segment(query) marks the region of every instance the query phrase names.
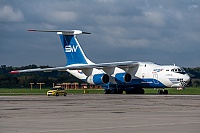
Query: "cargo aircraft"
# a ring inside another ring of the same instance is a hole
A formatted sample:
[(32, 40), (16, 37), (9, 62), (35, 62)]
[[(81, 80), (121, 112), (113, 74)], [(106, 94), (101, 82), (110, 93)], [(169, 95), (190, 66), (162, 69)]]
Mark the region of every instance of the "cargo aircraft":
[(27, 72), (38, 72), (36, 71), (50, 72), (55, 70), (62, 71), (66, 71), (78, 78), (90, 84), (101, 85), (104, 89), (104, 94), (122, 94), (125, 90), (126, 94), (143, 94), (145, 93), (143, 88), (157, 88), (159, 94), (168, 94), (168, 90), (163, 89), (166, 88), (170, 88), (185, 87), (190, 80), (189, 76), (181, 67), (174, 65), (160, 65), (150, 62), (128, 61), (121, 62), (101, 63), (96, 64), (91, 61), (87, 58), (80, 45), (76, 37), (77, 35), (82, 34), (91, 34), (91, 33), (80, 31), (82, 30), (33, 30), (29, 30), (27, 31), (46, 32), (56, 32), (60, 37), (63, 49), (66, 56), (67, 60), (66, 66), (61, 67), (45, 68), (41, 68), (21, 70), (15, 70), (10, 72), (11, 74), (15, 74)]

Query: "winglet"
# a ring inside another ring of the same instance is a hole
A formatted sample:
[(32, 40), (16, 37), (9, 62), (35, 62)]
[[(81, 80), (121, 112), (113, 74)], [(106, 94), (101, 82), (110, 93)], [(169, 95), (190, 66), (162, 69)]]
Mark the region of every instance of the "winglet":
[(17, 71), (11, 71), (10, 74), (19, 74), (21, 72)]

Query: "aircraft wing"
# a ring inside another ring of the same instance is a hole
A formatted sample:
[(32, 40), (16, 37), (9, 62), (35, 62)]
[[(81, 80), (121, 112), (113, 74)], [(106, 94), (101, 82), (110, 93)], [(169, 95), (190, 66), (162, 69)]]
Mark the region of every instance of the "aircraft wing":
[(67, 69), (71, 70), (75, 70), (90, 69), (95, 68), (100, 69), (109, 68), (118, 67), (123, 69), (126, 68), (131, 68), (139, 65), (139, 63), (134, 61), (126, 61), (124, 62), (115, 62), (107, 63), (91, 64), (75, 64), (62, 67), (45, 68), (28, 69), (22, 70), (15, 70), (10, 72), (10, 74), (14, 74), (30, 72), (37, 72), (41, 71), (45, 72), (49, 72), (57, 70), (58, 71), (66, 71)]

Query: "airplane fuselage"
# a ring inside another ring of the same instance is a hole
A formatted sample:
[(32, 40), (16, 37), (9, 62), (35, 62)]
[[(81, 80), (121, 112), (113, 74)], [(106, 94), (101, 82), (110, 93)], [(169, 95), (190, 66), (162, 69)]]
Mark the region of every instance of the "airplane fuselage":
[[(139, 64), (137, 68), (131, 73), (132, 77), (131, 81), (127, 83), (117, 83), (113, 75), (114, 74), (109, 74), (109, 83), (102, 85), (103, 88), (112, 89), (116, 88), (120, 88), (123, 89), (132, 87), (141, 88), (169, 88), (173, 87), (174, 88), (179, 87), (183, 87), (189, 82), (190, 78), (188, 74), (186, 74), (184, 70), (180, 67), (173, 65), (172, 66), (168, 65), (158, 65), (151, 62), (138, 62)], [(83, 80), (83, 81), (87, 82), (88, 76), (83, 73), (82, 70), (66, 70), (70, 73), (76, 77)], [(95, 69), (93, 71), (93, 76), (94, 74), (103, 73), (107, 73), (103, 70)], [(115, 73), (120, 73), (127, 72), (122, 69), (118, 68), (115, 68)], [(91, 82), (87, 83), (94, 84), (96, 83)]]

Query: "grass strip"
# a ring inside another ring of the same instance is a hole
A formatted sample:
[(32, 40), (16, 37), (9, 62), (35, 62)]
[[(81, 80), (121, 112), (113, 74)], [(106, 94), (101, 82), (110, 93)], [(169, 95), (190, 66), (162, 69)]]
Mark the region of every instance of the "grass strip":
[[(31, 90), (30, 88), (21, 88), (17, 89), (13, 88), (14, 89), (6, 88), (0, 88), (0, 93), (1, 97), (3, 95), (46, 95), (46, 93), (49, 89), (50, 88), (46, 88), (39, 90), (41, 89), (35, 88)], [(200, 95), (200, 88), (190, 87), (185, 88), (187, 89), (182, 90), (178, 90), (175, 88), (167, 88), (167, 89), (171, 95)], [(104, 92), (104, 90), (102, 89), (87, 89), (84, 91), (83, 89), (79, 89), (75, 90), (74, 89), (70, 89), (66, 91), (68, 92), (66, 93), (71, 94), (84, 94), (85, 91), (87, 94), (103, 94)], [(157, 89), (148, 88), (146, 89), (145, 90), (145, 94), (157, 94)]]

